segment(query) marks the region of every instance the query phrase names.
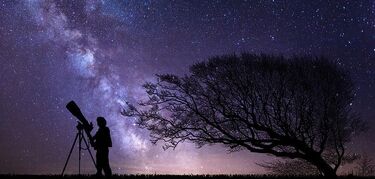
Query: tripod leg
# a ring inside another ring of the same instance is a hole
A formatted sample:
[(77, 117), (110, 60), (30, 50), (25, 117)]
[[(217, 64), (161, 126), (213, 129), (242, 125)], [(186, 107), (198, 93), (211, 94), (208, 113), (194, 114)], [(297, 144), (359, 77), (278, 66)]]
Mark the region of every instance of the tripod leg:
[(79, 167), (78, 165), (79, 173), (78, 173), (80, 176), (80, 172), (81, 170), (80, 171), (81, 167), (81, 152), (82, 148), (81, 145), (83, 134), (81, 130), (79, 130), (79, 157), (78, 155), (79, 159)]
[(95, 165), (96, 168), (96, 163), (94, 159), (89, 146), (84, 136), (83, 135), (83, 140), (85, 144), (90, 155), (94, 165)]
[(77, 133), (74, 141), (71, 148), (67, 159), (64, 166), (63, 170), (61, 174), (63, 176), (67, 165), (73, 150), (76, 142), (79, 136), (79, 133)]

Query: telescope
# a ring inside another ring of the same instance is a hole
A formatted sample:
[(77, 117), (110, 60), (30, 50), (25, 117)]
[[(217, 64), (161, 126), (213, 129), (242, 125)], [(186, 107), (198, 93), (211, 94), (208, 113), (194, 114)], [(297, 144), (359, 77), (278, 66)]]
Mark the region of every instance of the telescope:
[[(86, 134), (89, 139), (89, 143), (95, 148), (95, 144), (93, 138), (90, 133), (92, 131), (93, 127), (92, 123), (89, 123), (86, 119), (82, 113), (80, 109), (74, 101), (70, 101), (66, 106), (67, 109), (78, 119), (78, 123), (76, 127), (77, 129), (77, 133), (72, 146), (69, 153), (63, 169), (61, 175), (63, 176), (73, 150), (75, 145), (78, 139), (78, 145), (79, 152), (78, 150), (79, 158), (79, 164), (78, 166), (79, 176), (81, 172), (81, 150), (88, 150), (94, 165), (96, 166), (96, 164), (86, 140), (82, 131), (84, 130)], [(83, 141), (87, 148), (83, 148), (81, 143)]]
[(84, 116), (81, 111), (77, 104), (73, 101), (70, 101), (66, 106), (67, 109), (78, 119), (78, 123), (77, 128), (78, 130), (83, 129), (84, 129), (85, 132), (89, 139), (91, 146), (94, 146), (93, 137), (92, 137), (90, 132), (93, 130), (93, 126), (92, 123), (89, 123)]

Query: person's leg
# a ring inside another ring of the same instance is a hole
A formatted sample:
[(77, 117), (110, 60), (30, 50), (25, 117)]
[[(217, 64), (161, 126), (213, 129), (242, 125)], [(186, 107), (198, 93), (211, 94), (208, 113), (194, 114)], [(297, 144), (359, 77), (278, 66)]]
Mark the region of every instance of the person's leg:
[(111, 176), (112, 174), (111, 167), (110, 169), (108, 154), (109, 156), (109, 150), (107, 149), (103, 154), (103, 168), (106, 176)]
[(103, 162), (102, 152), (99, 150), (97, 150), (96, 157), (96, 165), (97, 171), (96, 175), (101, 176), (102, 176)]

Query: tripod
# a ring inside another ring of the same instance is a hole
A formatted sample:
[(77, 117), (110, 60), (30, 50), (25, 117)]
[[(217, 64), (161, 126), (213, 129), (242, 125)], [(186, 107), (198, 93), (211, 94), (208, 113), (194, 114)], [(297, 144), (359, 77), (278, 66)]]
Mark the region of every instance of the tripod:
[[(64, 166), (63, 170), (61, 174), (63, 176), (67, 165), (69, 161), (71, 155), (78, 138), (79, 144), (79, 148), (78, 146), (79, 152), (79, 163), (78, 168), (79, 174), (80, 176), (81, 168), (81, 150), (88, 150), (88, 151), (95, 166), (96, 168), (96, 164), (91, 152), (88, 144), (83, 133), (84, 128), (82, 124), (78, 122), (77, 127), (76, 125), (77, 131), (77, 133), (72, 146), (70, 150), (69, 154)], [(82, 140), (86, 146), (86, 148), (82, 148), (82, 144), (81, 146)]]

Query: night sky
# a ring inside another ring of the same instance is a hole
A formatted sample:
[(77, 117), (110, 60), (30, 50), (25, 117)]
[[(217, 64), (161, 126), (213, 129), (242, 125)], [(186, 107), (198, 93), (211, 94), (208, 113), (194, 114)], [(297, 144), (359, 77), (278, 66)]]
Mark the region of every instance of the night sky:
[[(355, 83), (356, 98), (352, 106), (371, 127), (375, 125), (375, 1), (352, 1), (348, 0), (336, 1), (305, 0), (285, 1), (274, 0), (266, 1), (213, 0), (171, 1), (126, 1), (38, 1), (31, 0), (13, 1), (0, 1), (0, 169), (0, 173), (35, 174), (60, 174), (76, 133), (74, 118), (64, 106), (71, 100), (75, 100), (88, 120), (95, 122), (96, 116), (105, 116), (112, 135), (113, 147), (110, 151), (110, 163), (114, 173), (175, 173), (179, 174), (226, 173), (261, 173), (265, 171), (255, 164), (264, 161), (272, 161), (275, 157), (243, 151), (229, 154), (222, 146), (208, 146), (197, 150), (193, 144), (185, 143), (174, 150), (163, 151), (160, 145), (152, 145), (149, 141), (148, 132), (134, 125), (134, 119), (122, 117), (119, 112), (125, 101), (135, 102), (146, 98), (146, 94), (141, 87), (144, 82), (154, 80), (157, 73), (174, 73), (182, 75), (188, 72), (188, 66), (196, 62), (217, 55), (247, 52), (292, 56), (297, 55), (325, 56), (351, 72)], [(367, 153), (374, 158), (375, 140), (375, 129), (370, 129), (367, 133), (356, 138), (349, 146), (354, 152)], [(78, 153), (76, 149), (68, 166), (67, 173), (78, 173)], [(85, 150), (82, 169), (84, 173), (95, 173), (95, 169)]]

